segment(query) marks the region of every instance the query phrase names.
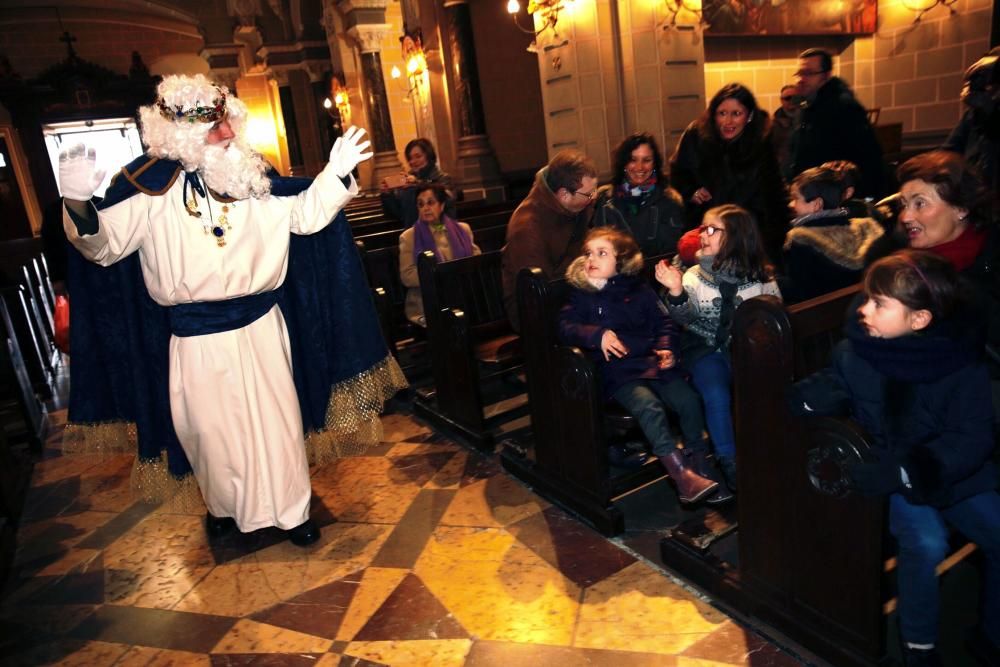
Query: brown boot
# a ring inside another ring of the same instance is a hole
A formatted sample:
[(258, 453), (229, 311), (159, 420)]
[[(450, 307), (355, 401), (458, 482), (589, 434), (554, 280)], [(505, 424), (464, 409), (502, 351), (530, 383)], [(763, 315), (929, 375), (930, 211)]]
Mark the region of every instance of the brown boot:
[(718, 488), (718, 484), (699, 475), (685, 465), (683, 454), (675, 449), (670, 455), (657, 457), (674, 481), (681, 503), (692, 504), (697, 502), (709, 494), (713, 493)]

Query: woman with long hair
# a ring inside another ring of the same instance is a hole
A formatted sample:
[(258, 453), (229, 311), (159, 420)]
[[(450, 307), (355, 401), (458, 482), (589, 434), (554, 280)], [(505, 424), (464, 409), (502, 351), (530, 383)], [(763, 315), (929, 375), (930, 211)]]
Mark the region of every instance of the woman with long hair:
[(614, 166), (612, 182), (599, 190), (593, 227), (610, 226), (626, 233), (634, 238), (644, 256), (649, 257), (674, 252), (681, 236), (690, 226), (684, 214), (683, 202), (678, 192), (669, 186), (669, 182), (663, 171), (664, 160), (656, 141), (651, 134), (643, 132), (630, 135), (617, 146), (612, 156)]
[(710, 208), (726, 204), (734, 204), (749, 210), (758, 222), (765, 247), (772, 261), (780, 256), (780, 250), (788, 225), (785, 189), (770, 138), (768, 113), (760, 108), (752, 92), (740, 83), (729, 83), (717, 92), (700, 118), (692, 122), (684, 132), (670, 161), (670, 182), (682, 195), (692, 226), (700, 225), (704, 213)]

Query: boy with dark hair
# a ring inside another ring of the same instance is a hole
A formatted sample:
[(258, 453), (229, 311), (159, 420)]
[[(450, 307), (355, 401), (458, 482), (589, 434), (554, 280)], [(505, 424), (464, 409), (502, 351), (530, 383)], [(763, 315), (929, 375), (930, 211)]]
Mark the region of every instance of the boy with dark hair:
[(785, 275), (779, 282), (786, 303), (794, 303), (816, 297), (856, 283), (860, 280), (866, 254), (872, 244), (884, 234), (882, 226), (870, 217), (852, 218), (848, 209), (843, 206), (844, 185), (840, 172), (823, 166), (806, 170), (794, 179), (791, 188), (789, 205), (795, 215), (783, 247)]

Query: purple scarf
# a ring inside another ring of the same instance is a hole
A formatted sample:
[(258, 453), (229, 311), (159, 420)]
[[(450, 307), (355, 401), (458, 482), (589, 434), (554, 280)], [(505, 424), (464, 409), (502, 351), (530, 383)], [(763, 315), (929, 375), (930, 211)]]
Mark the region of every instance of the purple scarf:
[[(472, 240), (463, 231), (454, 219), (445, 214), (442, 225), (445, 229), (451, 250), (453, 259), (465, 258), (472, 255)], [(426, 250), (433, 251), (438, 261), (444, 261), (434, 240), (429, 224), (419, 218), (414, 224), (414, 261), (417, 261), (421, 253)]]

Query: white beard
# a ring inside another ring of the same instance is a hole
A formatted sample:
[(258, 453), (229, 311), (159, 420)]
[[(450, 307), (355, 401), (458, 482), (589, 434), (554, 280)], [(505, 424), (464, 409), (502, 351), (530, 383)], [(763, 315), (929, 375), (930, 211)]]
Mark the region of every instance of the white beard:
[(245, 147), (232, 142), (227, 146), (212, 144), (205, 147), (202, 163), (198, 170), (208, 187), (217, 193), (227, 195), (238, 200), (250, 198), (266, 199), (270, 192), (270, 181), (266, 175), (267, 164), (261, 156)]

